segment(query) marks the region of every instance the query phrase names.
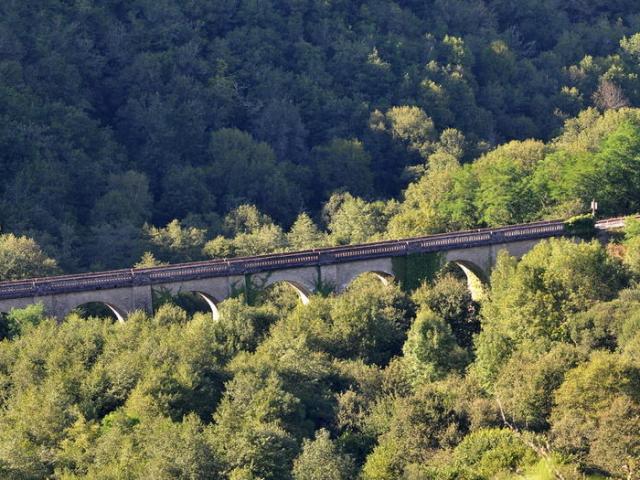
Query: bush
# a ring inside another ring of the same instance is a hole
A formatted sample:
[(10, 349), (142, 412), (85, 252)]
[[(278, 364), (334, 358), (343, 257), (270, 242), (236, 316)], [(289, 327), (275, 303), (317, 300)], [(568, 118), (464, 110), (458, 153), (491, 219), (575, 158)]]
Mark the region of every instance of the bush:
[(590, 214), (585, 214), (572, 217), (564, 221), (565, 231), (569, 234), (582, 238), (591, 238), (596, 235), (597, 232), (595, 226), (595, 218)]

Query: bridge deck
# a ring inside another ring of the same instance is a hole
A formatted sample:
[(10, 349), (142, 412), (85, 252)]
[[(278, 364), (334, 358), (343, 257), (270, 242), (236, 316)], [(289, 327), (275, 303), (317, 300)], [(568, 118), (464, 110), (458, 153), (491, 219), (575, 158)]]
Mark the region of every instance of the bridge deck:
[[(348, 262), (375, 258), (401, 256), (417, 253), (425, 253), (526, 240), (568, 235), (563, 220), (553, 220), (496, 228), (489, 228), (438, 234), (420, 237), (346, 246), (321, 248), (303, 251), (226, 259), (218, 259), (159, 267), (137, 269), (133, 268), (92, 273), (59, 276), (0, 282), (0, 299), (5, 299), (40, 296), (53, 294), (127, 287), (223, 276), (242, 275), (273, 270)], [(595, 227), (605, 230), (624, 226), (624, 216), (598, 221)]]

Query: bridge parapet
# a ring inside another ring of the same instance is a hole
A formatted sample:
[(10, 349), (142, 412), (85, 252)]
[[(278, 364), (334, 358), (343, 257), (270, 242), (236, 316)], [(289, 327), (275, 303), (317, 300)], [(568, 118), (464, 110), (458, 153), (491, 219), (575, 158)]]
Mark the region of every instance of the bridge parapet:
[[(567, 235), (564, 221), (558, 220), (495, 228), (480, 229), (399, 240), (391, 240), (359, 245), (322, 248), (297, 252), (228, 259), (220, 259), (159, 267), (136, 269), (124, 269), (112, 271), (4, 282), (0, 282), (0, 299), (48, 296), (65, 293), (133, 287), (220, 277), (248, 275), (259, 272), (336, 264), (381, 258), (405, 256), (410, 254), (435, 252)], [(602, 230), (624, 226), (624, 217), (599, 221), (595, 226)]]

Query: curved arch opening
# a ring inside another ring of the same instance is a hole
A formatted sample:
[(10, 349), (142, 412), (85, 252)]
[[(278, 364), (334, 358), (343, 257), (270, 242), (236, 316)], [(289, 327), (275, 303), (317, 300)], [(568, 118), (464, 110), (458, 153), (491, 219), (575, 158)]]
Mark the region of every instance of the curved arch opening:
[(219, 311), (217, 307), (217, 301), (211, 296), (207, 294), (202, 292), (197, 291), (192, 293), (198, 296), (201, 300), (205, 302), (209, 309), (211, 313), (212, 317), (214, 321), (218, 321), (220, 319), (220, 315)]
[(395, 281), (395, 276), (389, 273), (381, 271), (367, 271), (359, 274), (352, 278), (344, 287), (344, 290), (348, 288), (356, 282), (365, 281), (376, 281), (380, 282), (383, 286), (387, 286), (391, 284)]
[(86, 302), (76, 306), (70, 311), (77, 313), (80, 317), (85, 318), (97, 317), (98, 318), (111, 318), (116, 321), (120, 322), (124, 322), (126, 317), (126, 312), (119, 307), (110, 303), (96, 301), (94, 302)]
[(451, 260), (448, 265), (455, 265), (454, 269), (463, 274), (466, 280), (468, 288), (474, 301), (481, 301), (486, 295), (486, 290), (489, 282), (485, 274), (480, 267), (471, 262), (463, 260)]
[(373, 274), (379, 281), (381, 281), (384, 286), (388, 285), (394, 281), (395, 277), (392, 275), (385, 272), (374, 271), (369, 273)]
[(303, 286), (295, 282), (287, 281), (282, 282), (287, 285), (293, 289), (302, 303), (302, 304), (307, 305), (310, 300), (311, 292)]
[(312, 293), (308, 288), (295, 281), (283, 280), (277, 280), (269, 284), (261, 289), (257, 297), (257, 303), (270, 303), (285, 310), (293, 310), (299, 304), (307, 305), (310, 301), (310, 297)]
[(162, 295), (162, 298), (158, 299), (158, 306), (165, 303), (171, 303), (179, 307), (187, 312), (191, 316), (197, 313), (201, 313), (210, 314), (215, 321), (219, 320), (219, 311), (217, 307), (218, 301), (212, 296), (206, 293), (199, 291), (181, 291), (176, 294), (170, 294)]

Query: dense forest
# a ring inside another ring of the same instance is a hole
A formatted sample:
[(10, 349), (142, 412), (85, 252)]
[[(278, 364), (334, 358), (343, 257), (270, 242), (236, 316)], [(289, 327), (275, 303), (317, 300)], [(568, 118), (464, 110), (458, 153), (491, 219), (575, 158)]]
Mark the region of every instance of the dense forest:
[(62, 324), (44, 317), (41, 305), (10, 312), (6, 322), (6, 339), (0, 342), (0, 477), (8, 479), (87, 479), (372, 480), (431, 480), (639, 478), (640, 468), (640, 223), (630, 223), (620, 241), (605, 248), (597, 241), (543, 240), (519, 262), (503, 253), (492, 275), (490, 289), (480, 305), (472, 299), (466, 284), (450, 267), (411, 293), (364, 275), (340, 295), (314, 295), (308, 305), (300, 304), (294, 292), (275, 285), (250, 304), (240, 297), (220, 303), (220, 319), (212, 322), (210, 313), (190, 313), (167, 301), (152, 316), (135, 312), (123, 323), (71, 314)]
[[(5, 0), (0, 3), (0, 281), (43, 275), (288, 251), (581, 215), (596, 198), (601, 216), (640, 213), (640, 8), (636, 0), (365, 0), (102, 0)], [(48, 317), (41, 304), (0, 314), (0, 475), (2, 479), (443, 480), (640, 478), (640, 221), (630, 220), (604, 244), (590, 238), (544, 240), (520, 260), (501, 254), (482, 296), (473, 299), (461, 270), (451, 263), (417, 284), (384, 284), (364, 274), (340, 294), (326, 288), (303, 306), (285, 284), (222, 301), (217, 322), (189, 296), (156, 298), (155, 313), (134, 312), (122, 324), (83, 308), (61, 321)]]
[[(575, 138), (581, 129), (595, 123), (593, 107), (601, 111), (640, 106), (640, 12), (635, 1), (484, 0), (356, 1), (332, 0), (188, 0), (82, 1), (42, 0), (25, 2), (6, 0), (0, 6), (0, 221), (2, 232), (33, 237), (64, 272), (132, 266), (148, 251), (161, 261), (204, 256), (203, 244), (219, 236), (233, 237), (239, 234), (224, 219), (239, 206), (252, 205), (286, 231), (304, 211), (324, 230), (332, 230), (332, 217), (346, 193), (367, 202), (377, 223), (397, 214), (396, 203), (377, 205), (376, 201), (398, 200), (410, 181), (424, 180), (407, 192), (407, 203), (391, 231), (395, 236), (419, 229), (407, 211), (424, 200), (425, 176), (428, 165), (467, 164), (505, 142), (534, 138), (547, 145), (526, 143), (484, 162), (488, 170), (501, 169), (498, 181), (529, 172), (543, 156), (549, 173), (535, 177), (544, 194), (529, 205), (514, 205), (515, 212), (494, 212), (490, 201), (514, 194), (530, 185), (483, 185), (490, 173), (478, 167), (478, 179), (464, 174), (454, 183), (464, 190), (467, 182), (480, 182), (477, 199), (454, 199), (442, 220), (433, 217), (425, 228), (436, 231), (470, 223), (493, 224), (565, 212), (549, 206), (597, 194), (555, 185), (549, 177), (558, 162), (569, 175), (610, 131), (603, 125), (588, 139)], [(625, 211), (633, 205), (608, 206), (609, 210)], [(350, 241), (339, 232), (332, 237), (337, 242)], [(484, 200), (484, 192), (500, 198)]]

